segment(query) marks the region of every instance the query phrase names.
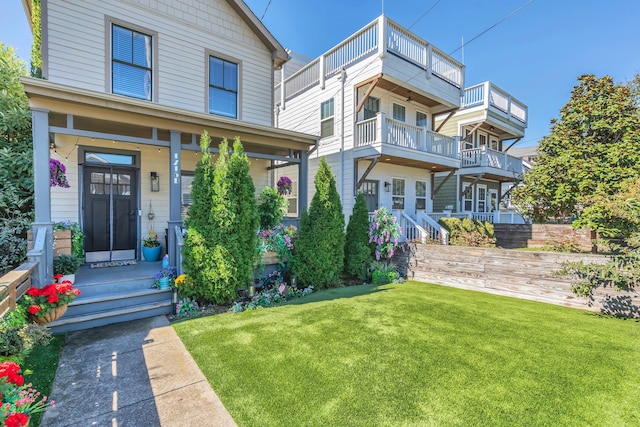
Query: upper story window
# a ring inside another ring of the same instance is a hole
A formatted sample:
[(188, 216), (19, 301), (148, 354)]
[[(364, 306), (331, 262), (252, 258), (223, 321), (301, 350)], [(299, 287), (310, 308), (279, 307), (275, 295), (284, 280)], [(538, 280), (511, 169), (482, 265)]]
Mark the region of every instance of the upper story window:
[(364, 104), (364, 120), (369, 120), (367, 119), (375, 118), (377, 113), (379, 112), (379, 99), (372, 97), (368, 97)]
[(405, 122), (406, 120), (406, 109), (404, 106), (397, 104), (393, 103), (393, 119), (398, 121)]
[(320, 107), (321, 113), (321, 138), (335, 135), (334, 134), (334, 98), (329, 99), (329, 100), (322, 102)]
[(146, 100), (152, 100), (153, 75), (152, 62), (153, 38), (149, 35), (117, 25), (112, 24), (112, 92), (118, 94)]
[(428, 118), (426, 114), (418, 111), (417, 113), (416, 111), (416, 126), (421, 127), (427, 127), (428, 125)]
[(499, 142), (496, 138), (492, 137), (490, 139), (490, 149), (495, 150), (499, 150)]
[(215, 114), (233, 118), (237, 118), (238, 92), (238, 64), (212, 56), (209, 56), (209, 112)]

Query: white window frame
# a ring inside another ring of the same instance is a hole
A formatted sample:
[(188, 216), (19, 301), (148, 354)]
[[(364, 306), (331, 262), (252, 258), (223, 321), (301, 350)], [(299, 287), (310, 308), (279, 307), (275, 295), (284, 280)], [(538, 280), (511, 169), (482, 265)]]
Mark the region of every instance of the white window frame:
[[(416, 126), (419, 127), (427, 127), (428, 129), (429, 123), (429, 115), (421, 111), (416, 111)], [(419, 115), (423, 115), (424, 117), (425, 122), (424, 125), (420, 125), (419, 122)]]
[[(494, 189), (489, 189), (488, 192), (488, 212), (494, 212), (494, 211), (499, 209), (498, 196), (498, 190)], [(495, 200), (495, 205), (492, 205), (492, 200)]]
[[(406, 205), (405, 206), (406, 186), (406, 180), (403, 178), (392, 177), (392, 210), (404, 210)], [(395, 205), (397, 201), (400, 204)]]
[(482, 132), (478, 132), (478, 137), (477, 148), (480, 148), (484, 146), (487, 147), (488, 141), (488, 137), (487, 133)]
[[(416, 180), (415, 183), (415, 207), (416, 213), (418, 210), (425, 211), (426, 211), (427, 205), (427, 182), (424, 180)], [(424, 185), (424, 195), (419, 195), (418, 192), (418, 184), (421, 183)], [(424, 208), (418, 208), (418, 200), (424, 200)]]
[[(406, 122), (406, 107), (403, 105), (395, 103), (393, 103), (392, 108), (392, 116), (394, 120), (402, 122)], [(397, 106), (397, 110), (396, 112), (396, 108)], [(395, 114), (398, 113), (398, 115)]]
[(499, 151), (500, 145), (499, 140), (496, 138), (492, 136), (490, 136), (490, 144), (489, 148), (496, 151)]
[(370, 119), (375, 118), (380, 111), (380, 99), (375, 97), (369, 96), (365, 101), (363, 108), (363, 119), (366, 120)]
[[(320, 107), (320, 138), (330, 137), (335, 135), (335, 123), (334, 119), (335, 115), (335, 102), (333, 97), (325, 101), (321, 102)], [(324, 134), (323, 133), (324, 126), (323, 125), (331, 122), (330, 129), (330, 133)], [(324, 107), (330, 105), (331, 107), (331, 115), (327, 114), (325, 117), (325, 109)]]
[(298, 216), (298, 184), (297, 180), (292, 180), (292, 189), (290, 194), (283, 196), (288, 201), (288, 205), (287, 210), (285, 216), (297, 218)]
[[(476, 191), (477, 195), (476, 200), (476, 212), (484, 213), (485, 212), (489, 212), (488, 207), (489, 203), (488, 202), (488, 195), (487, 186), (483, 184), (476, 184)], [(484, 198), (481, 197), (482, 192), (484, 194)], [(482, 208), (481, 206), (482, 203)]]
[[(470, 183), (463, 183), (462, 198), (462, 212), (470, 212), (473, 210), (475, 195), (473, 190), (470, 186)], [(469, 208), (467, 208), (467, 203), (469, 204)], [(469, 190), (467, 193), (467, 188)], [(471, 196), (470, 198), (467, 196)]]

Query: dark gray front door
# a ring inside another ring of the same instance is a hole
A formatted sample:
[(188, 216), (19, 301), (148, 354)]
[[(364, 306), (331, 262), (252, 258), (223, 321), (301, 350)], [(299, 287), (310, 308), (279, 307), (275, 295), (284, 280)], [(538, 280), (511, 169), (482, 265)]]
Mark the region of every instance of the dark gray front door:
[(86, 257), (88, 262), (93, 262), (136, 259), (137, 219), (137, 196), (136, 169), (130, 168), (110, 166), (92, 166), (86, 165), (84, 169), (84, 182), (83, 201)]
[(362, 185), (361, 190), (364, 193), (367, 206), (368, 212), (373, 212), (378, 209), (379, 205), (379, 199), (378, 194), (379, 182), (371, 180), (365, 180)]

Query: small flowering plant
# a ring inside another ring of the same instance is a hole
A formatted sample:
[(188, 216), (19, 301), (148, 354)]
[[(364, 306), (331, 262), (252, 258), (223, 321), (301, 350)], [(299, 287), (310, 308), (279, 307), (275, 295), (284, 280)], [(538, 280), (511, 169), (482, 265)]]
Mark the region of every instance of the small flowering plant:
[[(67, 305), (75, 300), (80, 293), (79, 289), (74, 289), (71, 281), (64, 281), (61, 283), (52, 283), (47, 285), (42, 288), (32, 287), (27, 290), (20, 300), (20, 304), (26, 308), (28, 313), (38, 317), (42, 317), (48, 314), (54, 308)], [(56, 280), (63, 278), (61, 274), (52, 277)]]
[(156, 247), (160, 246), (160, 242), (158, 240), (158, 235), (153, 232), (155, 231), (151, 230), (150, 230), (147, 238), (143, 239), (143, 246), (150, 248)]
[(170, 285), (174, 285), (174, 279), (175, 281), (177, 275), (177, 271), (175, 267), (164, 267), (158, 272), (154, 275), (155, 282), (155, 286), (159, 286), (159, 282), (161, 278), (169, 278), (169, 281)]
[(277, 182), (278, 193), (282, 195), (287, 195), (291, 194), (292, 190), (292, 182), (290, 178), (286, 176), (281, 176)]
[(64, 165), (59, 161), (55, 159), (50, 158), (50, 187), (53, 187), (57, 186), (65, 188), (69, 188), (70, 186), (67, 180), (66, 175), (66, 169)]
[(404, 245), (398, 242), (402, 233), (402, 229), (397, 222), (397, 218), (391, 215), (385, 206), (375, 211), (369, 227), (369, 242), (375, 244), (375, 252), (376, 260), (384, 259), (390, 260), (398, 248), (404, 249)]
[(50, 400), (39, 392), (32, 388), (32, 384), (24, 384), (24, 377), (19, 374), (20, 370), (20, 366), (14, 362), (2, 362), (0, 365), (0, 421), (4, 427), (21, 427), (26, 426), (29, 421), (29, 415), (36, 413), (43, 412), (50, 406), (55, 408), (55, 402)]

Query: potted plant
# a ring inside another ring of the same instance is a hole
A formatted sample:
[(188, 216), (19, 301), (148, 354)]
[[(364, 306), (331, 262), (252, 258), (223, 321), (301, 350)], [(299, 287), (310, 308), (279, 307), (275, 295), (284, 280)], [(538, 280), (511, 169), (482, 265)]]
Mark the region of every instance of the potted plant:
[(75, 281), (75, 275), (80, 266), (84, 263), (82, 260), (72, 255), (58, 255), (53, 258), (53, 268), (54, 278), (60, 283), (67, 281), (71, 282), (73, 284)]
[(69, 303), (73, 302), (80, 293), (79, 289), (74, 289), (72, 283), (68, 281), (60, 283), (53, 283), (46, 285), (42, 288), (30, 287), (20, 299), (20, 305), (26, 308), (28, 314), (29, 320), (34, 323), (43, 324), (51, 322), (62, 316), (66, 310)]
[(143, 250), (144, 259), (149, 262), (154, 262), (159, 260), (161, 251), (161, 246), (158, 240), (158, 235), (153, 232), (155, 231), (151, 230), (149, 232), (149, 236), (143, 240), (142, 250)]
[(176, 269), (173, 267), (163, 267), (159, 272), (154, 275), (155, 282), (154, 286), (161, 290), (165, 290), (170, 289), (177, 275)]
[(4, 426), (10, 426), (23, 427), (28, 425), (31, 414), (43, 412), (50, 406), (56, 404), (38, 391), (32, 388), (32, 384), (25, 384), (23, 376), (19, 374), (21, 368), (17, 363), (8, 361), (0, 363), (0, 409), (0, 424)]

